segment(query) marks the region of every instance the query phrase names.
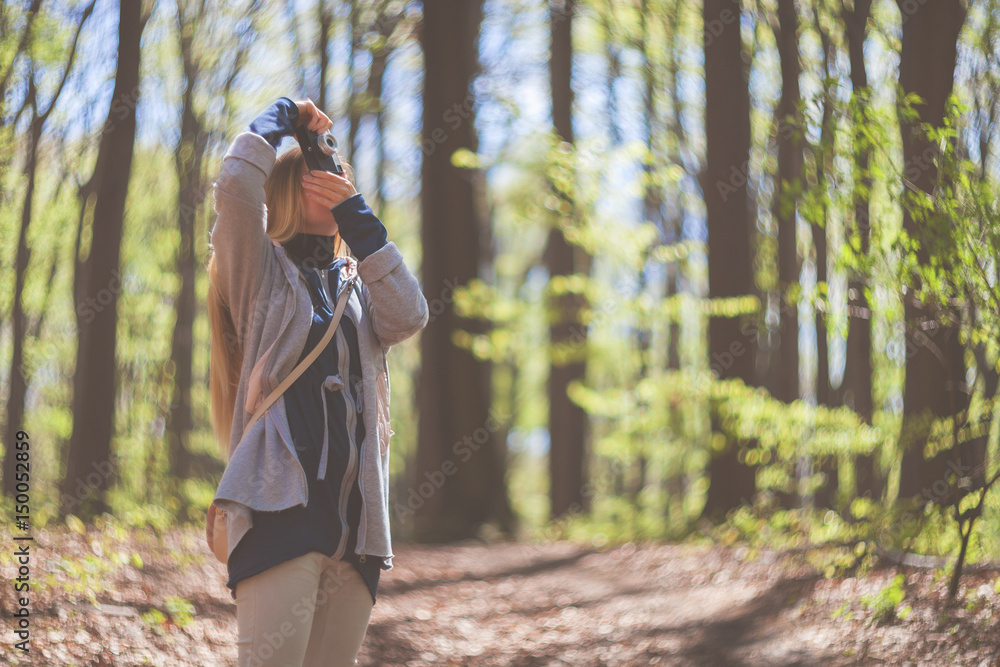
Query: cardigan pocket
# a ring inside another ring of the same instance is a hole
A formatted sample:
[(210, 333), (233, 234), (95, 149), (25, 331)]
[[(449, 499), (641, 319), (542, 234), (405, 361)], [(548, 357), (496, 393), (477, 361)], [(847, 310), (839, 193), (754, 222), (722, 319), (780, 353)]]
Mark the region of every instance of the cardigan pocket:
[(214, 500), (222, 509), (229, 509), (219, 503), (220, 499), (236, 501), (258, 511), (276, 511), (300, 504), (305, 506), (308, 499), (307, 479), (297, 456), (287, 426), (287, 419), (283, 406), (284, 396), (281, 396), (244, 434), (233, 456), (222, 475)]

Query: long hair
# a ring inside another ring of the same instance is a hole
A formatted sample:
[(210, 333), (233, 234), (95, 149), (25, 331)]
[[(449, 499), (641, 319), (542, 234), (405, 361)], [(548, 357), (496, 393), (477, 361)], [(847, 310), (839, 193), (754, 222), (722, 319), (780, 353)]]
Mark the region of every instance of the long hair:
[[(218, 288), (216, 255), (213, 249), (208, 262), (209, 289), (207, 302), (210, 330), (210, 362), (209, 387), (213, 433), (218, 443), (222, 457), (228, 462), (230, 439), (243, 355), (238, 336), (229, 307)], [(266, 232), (270, 239), (279, 243), (285, 243), (297, 235), (302, 227), (302, 191), (301, 178), (305, 165), (301, 149), (294, 144), (290, 149), (278, 156), (265, 183), (267, 217)], [(335, 236), (334, 257), (347, 257), (349, 250), (338, 231)], [(342, 160), (342, 164), (348, 178), (353, 181), (353, 168)]]

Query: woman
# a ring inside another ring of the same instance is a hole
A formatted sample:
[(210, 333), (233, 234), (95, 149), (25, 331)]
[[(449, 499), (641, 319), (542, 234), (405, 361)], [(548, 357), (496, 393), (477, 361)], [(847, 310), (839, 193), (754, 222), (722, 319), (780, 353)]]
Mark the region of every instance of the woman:
[[(228, 443), (228, 463), (214, 500), (227, 520), (229, 586), (237, 606), (239, 666), (354, 665), (374, 605), (380, 570), (392, 569), (388, 503), (389, 409), (388, 350), (426, 326), (429, 311), (419, 285), (383, 226), (345, 175), (309, 171), (297, 145), (277, 157), (277, 146), (301, 124), (320, 134), (333, 124), (310, 100), (294, 101), (283, 96), (262, 113), (230, 145), (215, 185), (217, 219), (211, 235), (209, 310), (212, 341), (210, 388), (214, 429), (220, 443)], [(352, 290), (334, 337), (321, 353), (248, 431), (243, 433), (257, 407), (323, 337), (343, 288)]]

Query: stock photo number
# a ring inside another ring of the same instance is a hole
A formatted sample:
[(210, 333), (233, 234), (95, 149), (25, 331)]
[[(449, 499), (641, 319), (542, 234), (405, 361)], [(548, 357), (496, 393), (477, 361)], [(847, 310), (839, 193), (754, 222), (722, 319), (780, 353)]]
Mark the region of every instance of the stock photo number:
[(29, 434), (23, 430), (16, 433), (15, 452), (15, 528), (13, 554), (17, 570), (12, 582), (15, 594), (15, 609), (12, 615), (13, 630), (16, 640), (13, 647), (25, 653), (29, 652), (30, 624), (29, 597), (28, 596), (30, 576), (30, 545), (34, 538), (30, 534), (30, 441)]

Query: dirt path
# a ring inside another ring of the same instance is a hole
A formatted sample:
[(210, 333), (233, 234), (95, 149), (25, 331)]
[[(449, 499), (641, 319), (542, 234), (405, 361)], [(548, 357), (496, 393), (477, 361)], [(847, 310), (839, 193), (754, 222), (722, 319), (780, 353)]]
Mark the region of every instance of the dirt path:
[(630, 545), (601, 553), (567, 544), (538, 545), (464, 546), (408, 549), (401, 554), (406, 565), (386, 588), (387, 604), (372, 621), (363, 664), (431, 665), (633, 665), (838, 664), (838, 654), (833, 645), (810, 629), (777, 618), (785, 607), (808, 595), (818, 581), (815, 577), (798, 578), (763, 563), (742, 568), (726, 551), (694, 550), (675, 546), (638, 548)]
[[(396, 545), (395, 569), (385, 574), (359, 661), (362, 665), (590, 666), (605, 665), (846, 665), (851, 664), (1000, 665), (1000, 601), (990, 576), (966, 577), (968, 605), (942, 617), (939, 604), (944, 585), (929, 573), (912, 573), (907, 581), (912, 614), (888, 626), (867, 623), (870, 611), (860, 598), (878, 592), (896, 572), (881, 570), (864, 579), (824, 579), (796, 560), (767, 554), (749, 563), (738, 558), (746, 550), (675, 545), (628, 545), (600, 550), (569, 544), (463, 544), (442, 547)], [(160, 538), (137, 536), (127, 545), (115, 544), (92, 531), (86, 535), (46, 533), (35, 553), (36, 578), (50, 577), (32, 600), (32, 651), (29, 659), (12, 650), (13, 562), (5, 553), (1, 568), (5, 582), (1, 597), (4, 634), (0, 665), (235, 666), (235, 608), (224, 585), (225, 569), (204, 552), (197, 530), (175, 531)], [(99, 610), (86, 598), (88, 586), (102, 606)], [(139, 569), (129, 555), (134, 551), (143, 559)]]

